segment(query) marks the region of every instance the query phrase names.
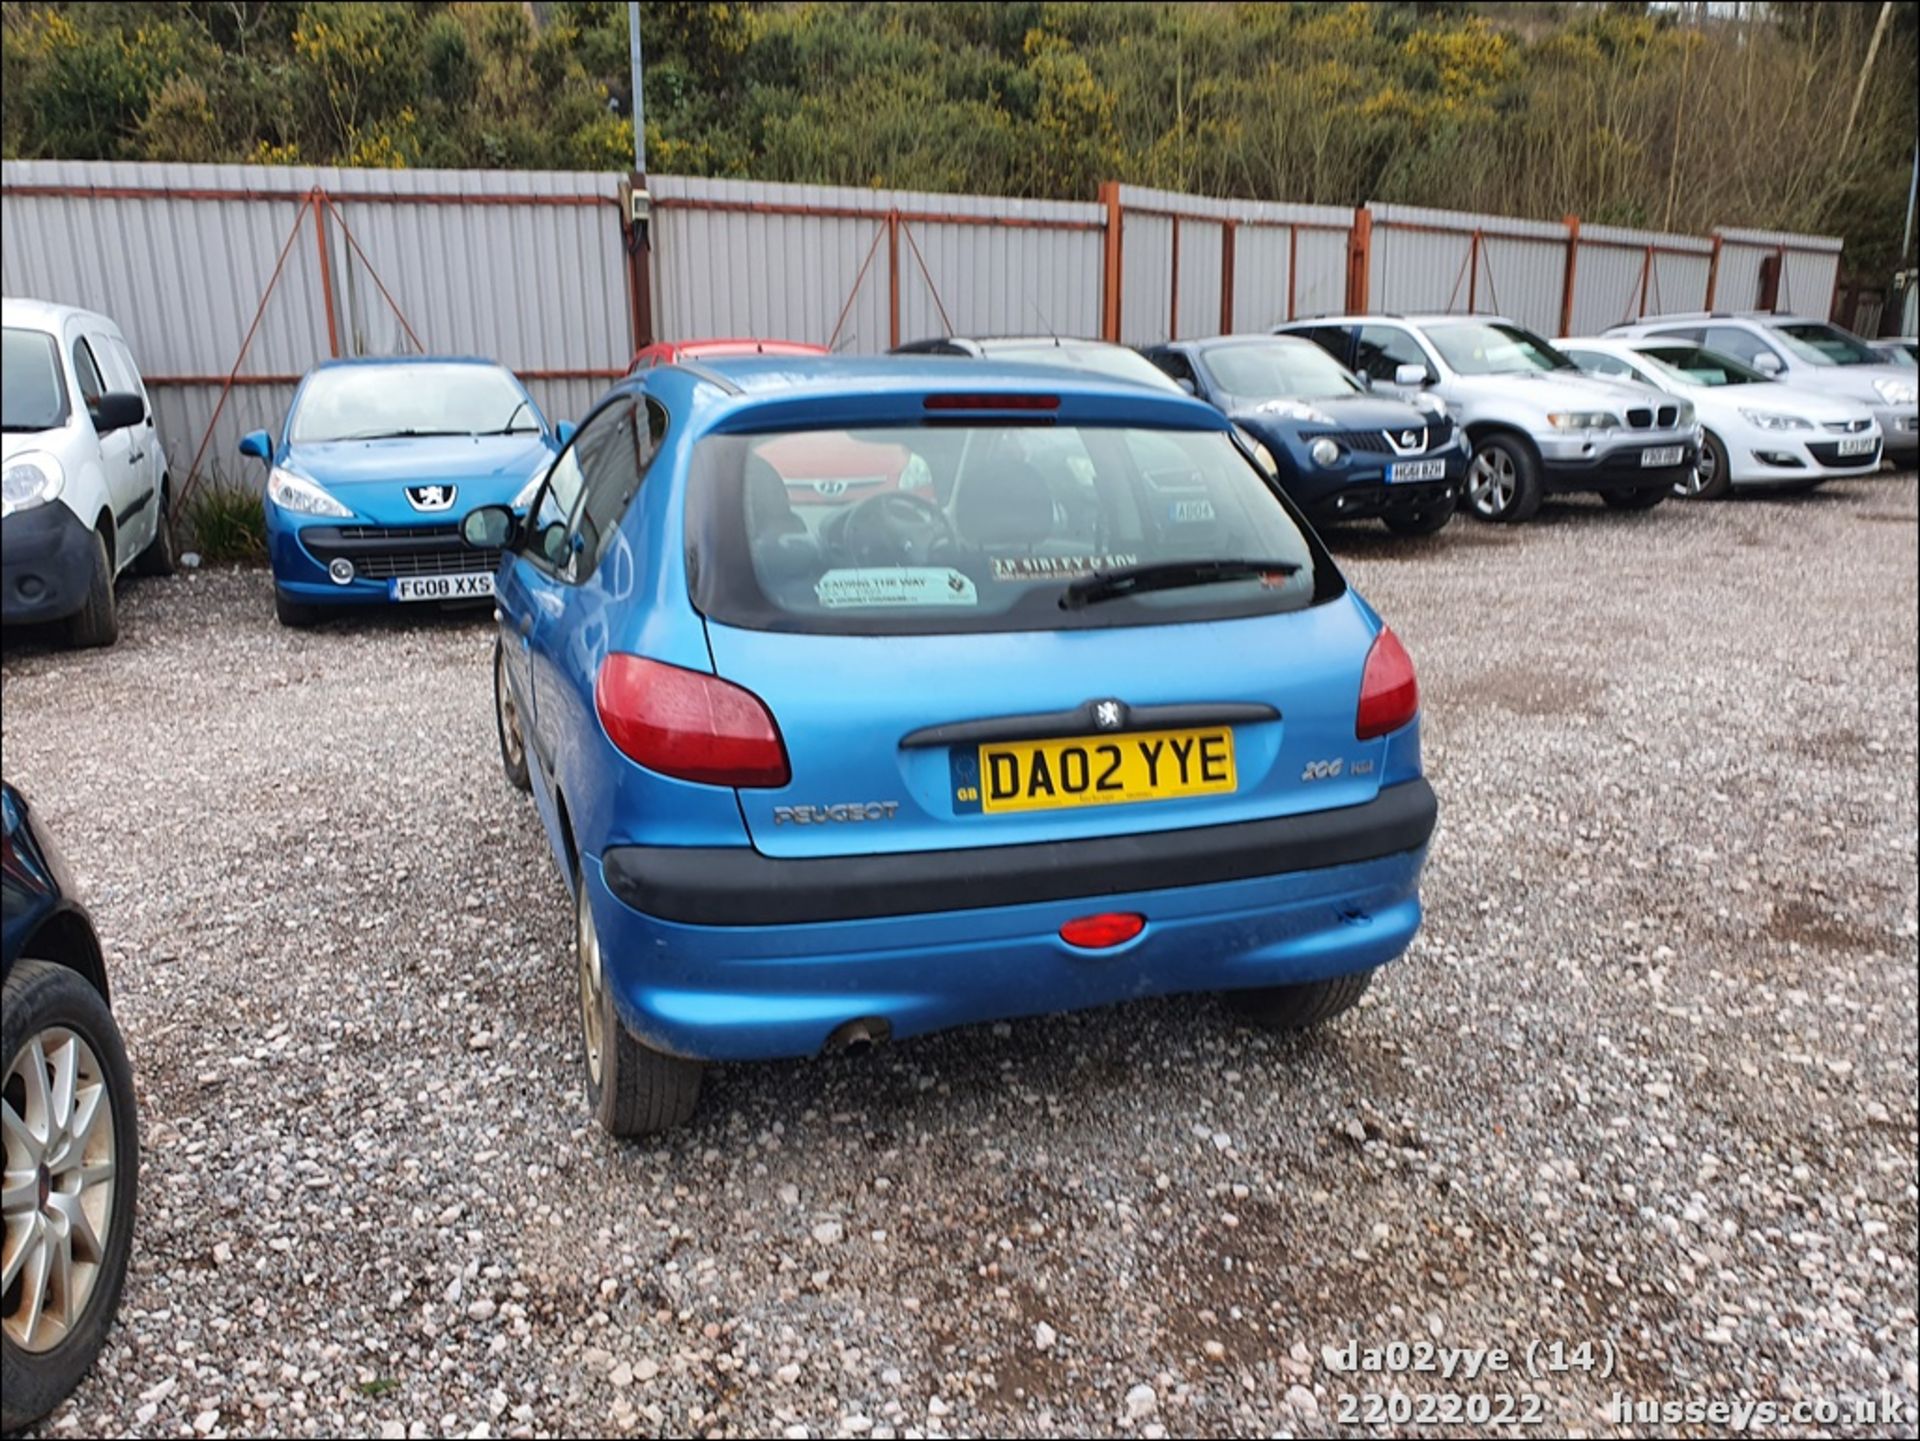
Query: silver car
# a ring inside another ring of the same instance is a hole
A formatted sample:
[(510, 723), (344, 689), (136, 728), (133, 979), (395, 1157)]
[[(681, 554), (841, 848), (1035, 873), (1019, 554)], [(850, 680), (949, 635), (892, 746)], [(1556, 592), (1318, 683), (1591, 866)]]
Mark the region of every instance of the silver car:
[(1513, 523), (1531, 518), (1547, 493), (1592, 491), (1616, 509), (1642, 510), (1658, 504), (1695, 469), (1701, 437), (1691, 402), (1636, 385), (1586, 375), (1546, 340), (1501, 317), (1456, 315), (1355, 315), (1294, 322), (1275, 331), (1309, 338), (1378, 387), (1437, 394), (1467, 433), (1472, 451), (1464, 499), (1480, 519)]
[(1611, 328), (1605, 334), (1614, 337), (1655, 336), (1693, 340), (1715, 351), (1730, 355), (1762, 373), (1800, 388), (1862, 403), (1872, 410), (1883, 432), (1885, 458), (1903, 469), (1920, 460), (1920, 423), (1916, 410), (1916, 380), (1913, 368), (1886, 361), (1868, 342), (1826, 321), (1780, 312), (1670, 314)]

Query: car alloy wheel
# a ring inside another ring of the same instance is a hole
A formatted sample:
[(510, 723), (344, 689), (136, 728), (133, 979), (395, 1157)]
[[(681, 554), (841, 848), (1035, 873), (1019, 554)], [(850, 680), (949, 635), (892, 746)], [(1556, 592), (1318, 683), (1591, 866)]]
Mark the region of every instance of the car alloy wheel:
[(604, 976), (600, 946), (583, 875), (578, 882), (576, 942), (579, 998), (587, 1067), (591, 1082), (596, 1088), (602, 1084), (604, 1055), (603, 1012)]
[(1697, 498), (1711, 488), (1717, 476), (1717, 463), (1711, 446), (1702, 445), (1697, 464), (1673, 484), (1676, 495), (1687, 499)]
[(4, 1190), (0, 1192), (0, 1212), (4, 1213), (3, 1275), (4, 1299), (0, 1320), (8, 1340), (28, 1354), (56, 1348), (78, 1325), (103, 1269), (114, 1211), (116, 1149), (113, 1101), (107, 1076), (91, 1046), (76, 1031), (56, 1026), (34, 1034), (11, 1061), (4, 1082)]
[(1475, 511), (1482, 516), (1496, 517), (1502, 514), (1512, 505), (1518, 486), (1517, 470), (1512, 456), (1499, 447), (1487, 447), (1475, 453), (1468, 472), (1467, 487), (1469, 500)]
[(526, 762), (525, 744), (517, 708), (504, 672), (505, 663), (504, 654), (496, 651), (496, 690), (500, 736), (507, 769), (511, 774), (524, 770)]

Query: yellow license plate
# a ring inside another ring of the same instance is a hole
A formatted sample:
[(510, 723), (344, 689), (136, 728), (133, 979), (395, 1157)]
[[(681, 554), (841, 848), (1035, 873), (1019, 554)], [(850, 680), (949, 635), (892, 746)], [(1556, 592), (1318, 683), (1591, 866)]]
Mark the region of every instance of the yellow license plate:
[(1237, 783), (1232, 729), (1220, 727), (988, 744), (978, 747), (978, 802), (981, 812), (998, 813), (1170, 799), (1235, 791)]

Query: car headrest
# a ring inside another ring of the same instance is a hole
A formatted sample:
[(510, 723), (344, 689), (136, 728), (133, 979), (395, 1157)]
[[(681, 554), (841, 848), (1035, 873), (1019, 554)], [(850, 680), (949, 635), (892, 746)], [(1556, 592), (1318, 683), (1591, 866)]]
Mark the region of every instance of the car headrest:
[(965, 540), (981, 547), (1030, 546), (1047, 539), (1054, 526), (1054, 503), (1045, 481), (1033, 466), (1023, 460), (1005, 458), (967, 475), (957, 489), (953, 509), (956, 529)]
[(745, 462), (743, 503), (749, 535), (759, 541), (803, 531), (805, 526), (793, 509), (785, 484), (778, 473), (768, 461), (757, 455), (750, 455)]

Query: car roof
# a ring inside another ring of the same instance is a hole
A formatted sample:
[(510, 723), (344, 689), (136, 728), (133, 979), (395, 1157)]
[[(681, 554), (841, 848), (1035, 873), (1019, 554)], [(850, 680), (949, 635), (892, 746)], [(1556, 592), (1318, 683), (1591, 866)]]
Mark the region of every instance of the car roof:
[(1346, 312), (1321, 315), (1297, 317), (1276, 328), (1282, 331), (1319, 325), (1355, 325), (1379, 322), (1418, 326), (1469, 321), (1493, 324), (1519, 325), (1516, 321), (1504, 315), (1479, 312), (1436, 312), (1414, 313), (1380, 312)]
[[(1228, 423), (1216, 409), (1173, 390), (1162, 392), (1131, 381), (1043, 364), (985, 359), (957, 369), (950, 355), (809, 356), (803, 364), (771, 355), (696, 360), (644, 372), (617, 383), (614, 391), (656, 390), (671, 407), (683, 383), (689, 400), (708, 402), (723, 410), (766, 410), (769, 416), (801, 427), (830, 428), (867, 409), (901, 418), (925, 419), (916, 397), (939, 393), (990, 396), (1050, 395), (1061, 398), (1063, 412), (1080, 411), (1105, 423), (1136, 416), (1142, 425), (1181, 429), (1224, 429)], [(982, 414), (1005, 408), (980, 406)]]
[(1093, 337), (1063, 336), (1045, 334), (965, 336), (956, 334), (921, 338), (895, 347), (890, 353), (898, 355), (940, 353), (939, 347), (948, 346), (960, 351), (969, 346), (982, 351), (999, 348), (1052, 346), (1061, 349), (1077, 348), (1098, 349), (1131, 349), (1115, 342)]
[(776, 339), (741, 338), (711, 338), (657, 343), (658, 348), (664, 348), (674, 355), (695, 359), (720, 356), (761, 354), (784, 356), (827, 355), (827, 348), (813, 343)]
[(405, 366), (432, 364), (459, 364), (504, 369), (501, 363), (490, 358), (470, 355), (438, 354), (416, 354), (412, 355), (336, 357), (322, 361), (312, 367), (315, 371), (354, 367)]
[(8, 326), (58, 332), (70, 318), (83, 318), (103, 323), (118, 333), (119, 328), (111, 318), (101, 313), (83, 308), (23, 297), (0, 297), (0, 322)]
[(1167, 346), (1186, 346), (1200, 351), (1229, 348), (1242, 345), (1281, 342), (1318, 348), (1313, 342), (1301, 336), (1263, 332), (1253, 332), (1176, 340), (1160, 343)]

